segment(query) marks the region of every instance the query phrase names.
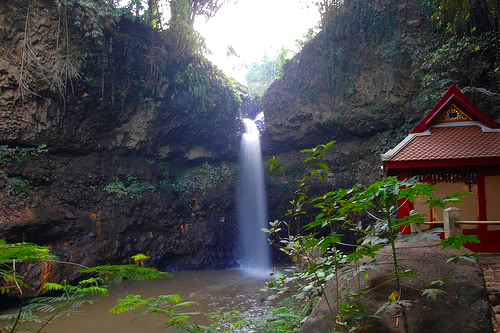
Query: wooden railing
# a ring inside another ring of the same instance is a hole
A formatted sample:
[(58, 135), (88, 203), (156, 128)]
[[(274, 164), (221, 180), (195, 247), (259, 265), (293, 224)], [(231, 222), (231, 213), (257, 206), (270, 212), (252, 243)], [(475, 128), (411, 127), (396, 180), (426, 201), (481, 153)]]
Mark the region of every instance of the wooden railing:
[[(459, 208), (451, 207), (443, 210), (443, 221), (439, 221), (425, 222), (424, 225), (443, 225), (444, 229), (445, 238), (454, 237), (462, 235), (463, 233), (462, 225), (500, 225), (500, 221), (461, 221), (461, 212)], [(422, 224), (411, 224), (411, 232), (421, 232)]]

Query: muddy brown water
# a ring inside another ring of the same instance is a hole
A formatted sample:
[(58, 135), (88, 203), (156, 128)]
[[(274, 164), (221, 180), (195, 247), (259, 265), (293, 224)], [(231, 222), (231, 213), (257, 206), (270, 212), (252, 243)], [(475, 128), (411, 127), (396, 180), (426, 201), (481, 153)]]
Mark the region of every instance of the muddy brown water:
[[(173, 278), (169, 279), (142, 281), (126, 281), (111, 287), (109, 296), (90, 298), (98, 300), (97, 304), (84, 305), (81, 312), (70, 316), (59, 318), (45, 328), (44, 332), (51, 333), (101, 333), (174, 332), (180, 332), (174, 329), (165, 330), (164, 325), (166, 320), (162, 315), (146, 314), (140, 310), (129, 311), (118, 315), (112, 314), (108, 310), (115, 305), (118, 298), (123, 298), (129, 295), (140, 295), (144, 297), (177, 294), (184, 300), (197, 301), (200, 304), (180, 310), (188, 312), (200, 312), (204, 314), (212, 312), (221, 312), (237, 309), (246, 317), (257, 318), (270, 310), (272, 305), (265, 299), (266, 294), (259, 290), (265, 286), (265, 279), (250, 276), (237, 268), (232, 270), (183, 272), (173, 273)], [(207, 324), (208, 320), (205, 315), (193, 316), (192, 322), (200, 324)]]

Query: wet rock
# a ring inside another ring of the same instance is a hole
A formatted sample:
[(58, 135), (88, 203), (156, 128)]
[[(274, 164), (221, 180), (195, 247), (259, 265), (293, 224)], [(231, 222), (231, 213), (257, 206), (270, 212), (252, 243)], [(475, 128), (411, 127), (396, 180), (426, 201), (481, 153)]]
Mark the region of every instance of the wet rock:
[[(452, 249), (441, 250), (438, 242), (431, 242), (419, 242), (417, 246), (401, 243), (397, 244), (398, 252), (403, 269), (415, 269), (418, 273), (418, 279), (404, 279), (401, 299), (412, 301), (412, 307), (408, 312), (409, 326), (410, 332), (454, 333), (458, 332), (479, 333), (493, 332), (487, 291), (481, 269), (478, 264), (465, 262), (456, 264), (446, 262), (449, 256), (460, 254), (462, 252)], [(387, 301), (387, 297), (396, 289), (392, 283), (381, 285), (384, 280), (393, 273), (391, 261), (391, 247), (387, 247), (377, 254), (377, 269), (368, 270), (368, 280), (361, 276), (359, 279), (341, 275), (339, 288), (343, 292), (358, 290), (358, 283), (364, 288), (371, 289), (370, 293), (358, 300), (368, 306), (368, 313), (374, 313), (383, 304)], [(310, 315), (301, 330), (302, 333), (317, 332), (331, 332), (334, 326), (332, 320), (324, 320), (325, 316), (332, 316), (324, 297)], [(372, 326), (366, 332), (400, 332), (400, 328), (395, 328), (396, 318), (388, 314), (380, 314), (381, 318), (368, 320)], [(426, 281), (434, 281), (444, 277), (454, 277), (442, 289), (445, 293), (435, 300), (422, 296), (421, 289), (432, 288)], [(335, 280), (331, 279), (327, 285), (327, 297), (331, 300), (336, 298), (336, 291)], [(335, 303), (330, 302), (334, 312), (336, 311)]]

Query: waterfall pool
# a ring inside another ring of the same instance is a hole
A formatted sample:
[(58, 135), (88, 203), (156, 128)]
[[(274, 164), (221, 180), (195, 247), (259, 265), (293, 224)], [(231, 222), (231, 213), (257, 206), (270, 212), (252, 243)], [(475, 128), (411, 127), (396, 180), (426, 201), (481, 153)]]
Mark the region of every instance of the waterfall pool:
[(125, 281), (111, 287), (109, 296), (98, 296), (89, 298), (99, 301), (95, 304), (84, 305), (81, 312), (67, 317), (62, 317), (45, 327), (44, 332), (51, 333), (102, 333), (179, 332), (175, 329), (165, 330), (163, 326), (167, 319), (160, 314), (145, 314), (143, 310), (135, 310), (116, 315), (107, 311), (115, 305), (118, 298), (123, 298), (129, 295), (140, 295), (144, 298), (162, 295), (178, 294), (185, 301), (189, 300), (198, 302), (198, 305), (180, 309), (180, 311), (203, 313), (192, 317), (192, 322), (205, 325), (209, 322), (206, 314), (212, 312), (221, 313), (232, 310), (240, 310), (244, 318), (257, 318), (270, 311), (271, 303), (265, 299), (267, 295), (259, 289), (264, 287), (265, 281), (238, 269), (217, 271), (190, 271), (173, 273), (174, 277), (170, 279), (139, 281)]

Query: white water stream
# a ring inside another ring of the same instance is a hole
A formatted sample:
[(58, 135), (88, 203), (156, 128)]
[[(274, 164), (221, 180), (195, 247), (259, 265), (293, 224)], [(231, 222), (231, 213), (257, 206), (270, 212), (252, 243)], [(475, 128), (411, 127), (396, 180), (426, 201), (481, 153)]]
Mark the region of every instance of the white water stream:
[(243, 268), (251, 274), (256, 276), (267, 277), (271, 270), (270, 247), (267, 241), (267, 235), (261, 229), (267, 227), (267, 217), (266, 196), (264, 182), (262, 157), (260, 143), (260, 134), (254, 121), (248, 119), (244, 119), (245, 132), (242, 137), (241, 143), (240, 158), (241, 175), (239, 189), (238, 193), (240, 238), (240, 255)]

